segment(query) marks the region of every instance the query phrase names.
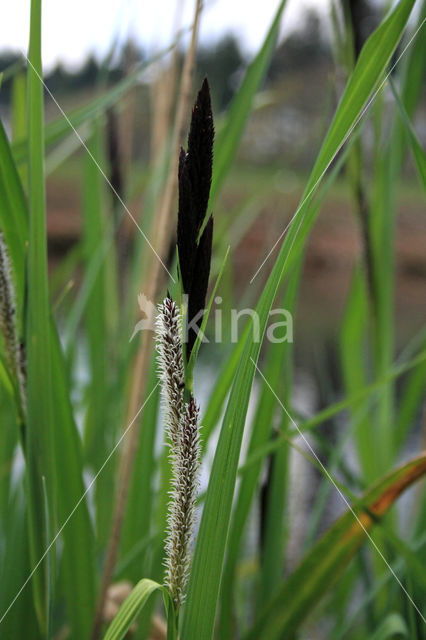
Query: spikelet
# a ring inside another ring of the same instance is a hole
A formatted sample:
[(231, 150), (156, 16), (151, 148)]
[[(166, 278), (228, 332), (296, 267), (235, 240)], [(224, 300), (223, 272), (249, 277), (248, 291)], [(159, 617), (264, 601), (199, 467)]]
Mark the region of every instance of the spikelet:
[(194, 522), (195, 504), (198, 486), (198, 475), (200, 454), (198, 428), (199, 410), (191, 394), (188, 404), (184, 402), (184, 371), (181, 334), (181, 320), (179, 310), (169, 295), (160, 306), (157, 321), (157, 348), (159, 356), (159, 374), (162, 384), (162, 393), (165, 410), (166, 429), (170, 442), (170, 457), (172, 468), (172, 487), (168, 518), (168, 528), (166, 544), (166, 577), (165, 581), (177, 609), (184, 601), (190, 561), (189, 550)]
[(172, 446), (171, 451), (176, 450), (179, 444), (179, 423), (184, 411), (184, 367), (182, 353), (181, 330), (181, 317), (177, 306), (168, 295), (159, 307), (159, 311), (156, 321), (156, 329), (159, 375), (161, 382), (162, 397), (165, 411), (165, 417), (168, 435)]
[(3, 335), (6, 361), (8, 365), (11, 376), (18, 388), (23, 411), (26, 412), (26, 390), (25, 377), (26, 379), (25, 351), (23, 345), (20, 343), (16, 326), (16, 299), (11, 266), (9, 255), (2, 232), (0, 232), (0, 329)]
[(168, 534), (166, 542), (166, 578), (165, 582), (169, 589), (176, 608), (180, 607), (184, 602), (190, 564), (190, 545), (194, 526), (195, 506), (199, 483), (200, 451), (198, 429), (199, 410), (192, 395), (190, 401), (185, 406), (185, 412), (181, 421), (180, 446), (175, 458), (172, 477), (173, 485), (169, 506), (168, 525)]

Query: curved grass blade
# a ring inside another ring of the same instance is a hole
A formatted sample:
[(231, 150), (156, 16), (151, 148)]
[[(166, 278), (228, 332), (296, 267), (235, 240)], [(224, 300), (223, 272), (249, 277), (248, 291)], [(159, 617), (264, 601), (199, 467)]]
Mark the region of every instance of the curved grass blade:
[[(339, 413), (362, 401), (405, 373), (414, 369), (413, 374), (419, 373), (419, 380), (415, 379), (409, 381), (415, 383), (415, 399), (416, 403), (413, 409), (411, 402), (408, 408), (410, 418), (407, 418), (404, 413), (404, 419), (401, 423), (405, 425), (406, 421), (411, 419), (413, 410), (415, 411), (418, 402), (424, 388), (426, 357), (426, 352), (422, 352), (420, 355), (405, 363), (392, 368), (389, 374), (371, 384), (364, 387), (357, 392), (336, 403), (333, 404), (320, 411), (315, 415), (307, 420), (300, 422), (299, 429), (302, 432), (310, 431), (328, 420)], [(253, 452), (238, 469), (238, 474), (244, 474), (249, 467), (260, 460), (287, 445), (287, 440), (281, 434), (278, 439), (270, 441)], [(297, 430), (291, 429), (288, 434), (291, 438), (298, 434)], [(400, 422), (397, 421), (397, 429)]]
[(0, 120), (0, 223), (14, 268), (19, 321), (22, 322), (22, 312), (24, 292), (24, 284), (25, 258), (22, 250), (28, 238), (28, 212), (26, 199), (20, 178), (14, 162), (10, 146), (2, 123)]
[(307, 615), (331, 586), (335, 583), (351, 559), (366, 540), (366, 535), (385, 515), (401, 493), (426, 474), (426, 453), (400, 467), (381, 480), (352, 507), (362, 524), (355, 520), (352, 511), (348, 511), (331, 527), (302, 560), (300, 565), (283, 585), (246, 636), (245, 640), (271, 640), (290, 636), (295, 632)]
[[(357, 623), (362, 617), (362, 613), (374, 600), (380, 591), (394, 579), (392, 572), (387, 572), (376, 580), (362, 597), (355, 610), (345, 617), (343, 624), (332, 634), (333, 640), (344, 640), (347, 636), (351, 632), (356, 628)], [(426, 543), (426, 534), (421, 538), (412, 544), (410, 549), (412, 553), (424, 553), (424, 547)], [(392, 571), (398, 575), (400, 575), (403, 568), (403, 562), (402, 558), (398, 558), (392, 565)]]
[(297, 238), (300, 244), (306, 237), (318, 211), (309, 207), (313, 191), (335, 155), (347, 138), (360, 115), (370, 94), (378, 82), (400, 38), (414, 3), (413, 0), (402, 0), (368, 40), (359, 58), (357, 65), (345, 91), (309, 179), (299, 211), (299, 220), (291, 224), (256, 309), (259, 318), (260, 342), (255, 342), (251, 333), (247, 338), (227, 406), (213, 464), (194, 555), (182, 628), (182, 640), (200, 637), (206, 640), (212, 637), (235, 485), (241, 444), (254, 374), (253, 362), (257, 363), (259, 352), (270, 310), (279, 285), (291, 262), (288, 256)]
[(166, 598), (166, 590), (159, 584), (152, 580), (146, 579), (142, 579), (134, 588), (121, 606), (118, 612), (104, 637), (104, 640), (122, 640), (144, 607), (150, 597), (155, 591), (160, 590), (164, 592)]
[(394, 84), (393, 80), (389, 78), (391, 88), (400, 113), (401, 119), (406, 131), (409, 144), (412, 152), (416, 167), (422, 186), (426, 191), (426, 156), (423, 150), (412, 125)]
[(404, 638), (408, 637), (408, 629), (404, 620), (400, 614), (396, 613), (390, 613), (382, 622), (370, 638), (370, 640), (387, 640), (396, 636)]
[[(236, 567), (245, 526), (255, 494), (262, 466), (263, 459), (259, 459), (242, 477), (237, 496), (229, 532), (227, 548), (227, 556), (224, 568), (222, 584), (221, 603), (218, 629), (219, 637), (224, 639), (232, 637), (232, 602), (235, 579)], [(267, 385), (263, 384), (256, 411), (247, 455), (249, 456), (266, 442), (272, 435), (272, 421), (277, 402)], [(291, 345), (284, 341), (278, 344), (271, 344), (267, 353), (266, 377), (273, 388), (277, 388), (288, 365)], [(281, 307), (293, 314), (302, 261), (300, 258), (295, 270), (290, 275), (283, 298)]]

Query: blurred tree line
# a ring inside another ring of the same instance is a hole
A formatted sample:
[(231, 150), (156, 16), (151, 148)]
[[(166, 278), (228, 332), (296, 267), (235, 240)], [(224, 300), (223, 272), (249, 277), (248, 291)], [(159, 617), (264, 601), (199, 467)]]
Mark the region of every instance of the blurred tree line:
[[(331, 62), (331, 48), (329, 38), (316, 11), (310, 8), (302, 15), (298, 28), (284, 39), (278, 46), (272, 59), (265, 83), (275, 83), (280, 77)], [(100, 60), (91, 54), (79, 69), (73, 70), (68, 69), (60, 63), (45, 76), (46, 85), (55, 96), (63, 96), (74, 92), (93, 89), (102, 80), (104, 85), (113, 84), (124, 76), (129, 67), (148, 58), (147, 52), (130, 39), (113, 54), (109, 54), (106, 59)], [(250, 61), (242, 52), (238, 41), (234, 35), (228, 33), (217, 42), (200, 45), (197, 56), (197, 83), (207, 74), (212, 88), (215, 111), (220, 111), (226, 108), (238, 86), (244, 69)], [(358, 53), (362, 43), (377, 21), (377, 7), (368, 0), (340, 0), (343, 11), (349, 11), (353, 23), (356, 53)], [(11, 75), (7, 70), (16, 65), (24, 65), (24, 58), (19, 54), (6, 51), (0, 52), (0, 104), (8, 104), (11, 90)], [(1, 73), (6, 70), (2, 83)]]
[[(87, 59), (81, 67), (75, 70), (70, 70), (60, 63), (45, 76), (46, 85), (53, 94), (60, 96), (72, 92), (94, 88), (101, 77), (107, 83), (114, 83), (123, 77), (129, 66), (129, 61), (136, 63), (147, 59), (147, 53), (132, 40), (123, 45), (117, 55), (112, 56), (112, 60), (100, 60), (92, 54)], [(218, 41), (200, 45), (197, 56), (197, 80), (207, 75), (213, 89), (215, 108), (220, 111), (227, 107), (239, 83), (243, 71), (249, 61), (243, 53), (235, 36), (231, 34), (227, 34)], [(285, 39), (277, 49), (271, 65), (267, 80), (274, 80), (282, 74), (323, 60), (328, 51), (328, 46), (321, 33), (320, 21), (315, 13), (311, 11), (306, 14), (302, 23), (302, 28)], [(14, 65), (25, 64), (22, 55), (3, 50), (0, 54), (0, 73)], [(11, 79), (6, 71), (0, 90), (0, 103), (8, 104), (11, 88)]]

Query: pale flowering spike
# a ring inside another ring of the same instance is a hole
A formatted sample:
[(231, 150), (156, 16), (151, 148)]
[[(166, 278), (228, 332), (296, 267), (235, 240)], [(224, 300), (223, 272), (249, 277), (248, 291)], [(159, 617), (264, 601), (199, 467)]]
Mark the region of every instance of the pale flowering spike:
[(166, 543), (166, 582), (177, 609), (183, 603), (187, 581), (190, 561), (189, 550), (194, 522), (194, 516), (198, 485), (198, 474), (200, 453), (198, 427), (199, 411), (192, 394), (188, 403), (184, 403), (184, 376), (183, 353), (181, 335), (181, 319), (179, 310), (169, 295), (160, 306), (157, 321), (157, 348), (159, 356), (159, 373), (162, 384), (162, 393), (165, 409), (166, 430), (170, 441), (170, 456), (172, 467), (172, 488), (168, 519), (168, 533)]
[(11, 374), (18, 387), (21, 402), (24, 414), (26, 410), (25, 371), (25, 354), (24, 349), (19, 340), (16, 324), (16, 301), (15, 290), (13, 281), (11, 264), (7, 247), (4, 241), (3, 233), (0, 231), (0, 328), (3, 335), (6, 360)]
[(195, 507), (198, 489), (199, 477), (200, 451), (198, 429), (199, 410), (192, 395), (190, 401), (185, 406), (185, 412), (180, 424), (180, 446), (174, 460), (175, 464), (173, 470), (173, 487), (168, 516), (168, 535), (166, 543), (166, 584), (169, 588), (176, 608), (180, 607), (184, 601), (190, 565), (190, 546), (194, 525)]
[(159, 369), (159, 376), (162, 383), (162, 396), (165, 410), (166, 426), (171, 443), (175, 448), (178, 444), (179, 420), (184, 411), (184, 368), (182, 352), (181, 331), (181, 317), (178, 307), (168, 295), (159, 307), (159, 311), (156, 323), (156, 334)]

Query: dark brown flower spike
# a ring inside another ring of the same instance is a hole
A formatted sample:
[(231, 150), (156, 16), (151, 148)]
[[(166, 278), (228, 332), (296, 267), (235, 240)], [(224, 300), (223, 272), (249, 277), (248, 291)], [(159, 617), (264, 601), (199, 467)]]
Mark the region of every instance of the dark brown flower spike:
[[(178, 178), (179, 188), (179, 204), (177, 234), (180, 270), (183, 290), (188, 296), (188, 324), (204, 307), (210, 269), (213, 226), (213, 217), (209, 219), (199, 240), (198, 236), (205, 220), (209, 198), (212, 174), (214, 129), (209, 86), (206, 78), (197, 97), (192, 113), (187, 152), (182, 149), (180, 153)], [(196, 332), (191, 328), (189, 332), (186, 354), (188, 360), (196, 338)], [(201, 325), (201, 317), (197, 325)]]

